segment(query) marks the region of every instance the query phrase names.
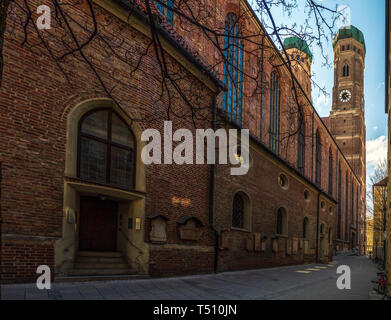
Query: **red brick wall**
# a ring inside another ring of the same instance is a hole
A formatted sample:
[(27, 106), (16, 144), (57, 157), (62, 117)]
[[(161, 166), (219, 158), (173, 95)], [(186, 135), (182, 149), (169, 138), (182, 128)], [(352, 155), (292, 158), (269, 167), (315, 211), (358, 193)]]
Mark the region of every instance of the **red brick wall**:
[[(3, 234), (62, 237), (63, 196), (67, 118), (70, 111), (78, 104), (87, 99), (107, 96), (99, 82), (87, 64), (80, 60), (80, 55), (65, 57), (62, 66), (71, 82), (67, 82), (52, 59), (42, 54), (46, 51), (40, 45), (33, 52), (20, 44), (24, 37), (22, 26), (13, 24), (14, 16), (9, 16), (4, 46), (5, 63), (2, 87), (0, 91), (0, 160), (3, 164), (2, 203)], [(99, 7), (93, 6), (100, 26), (99, 35), (115, 44), (118, 39), (113, 36), (121, 34), (124, 41), (117, 50), (127, 59), (127, 63), (105, 53), (106, 48), (97, 38), (84, 49), (84, 53), (89, 57), (115, 98), (130, 117), (150, 120), (139, 122), (141, 129), (152, 128), (163, 129), (163, 120), (167, 119), (167, 96), (160, 98), (161, 87), (158, 64), (152, 49), (143, 59), (140, 71), (131, 74), (137, 56), (146, 49), (149, 40), (139, 32), (126, 25)], [(147, 190), (146, 217), (156, 213), (169, 216), (168, 237), (169, 243), (177, 242), (176, 221), (184, 215), (197, 216), (205, 225), (200, 245), (210, 243), (212, 234), (208, 227), (209, 166), (152, 166), (147, 168)], [(19, 266), (13, 280), (31, 280), (35, 275), (35, 269), (40, 264), (54, 265), (53, 247), (46, 255), (47, 245), (7, 240), (2, 247), (7, 251), (2, 260), (3, 267)], [(166, 56), (168, 67), (179, 77), (178, 81), (183, 89), (201, 93), (192, 102), (209, 113), (213, 99), (213, 93), (182, 68), (171, 57)], [(174, 128), (194, 128), (188, 116), (190, 110), (175, 93), (172, 97), (172, 107), (175, 112), (184, 112), (185, 116), (174, 120)], [(160, 264), (161, 268), (175, 272), (185, 271), (197, 272), (197, 261), (202, 258), (202, 254), (186, 261), (187, 268), (179, 261), (175, 266), (167, 259)], [(72, 9), (67, 12), (80, 22), (88, 18), (78, 7)], [(171, 201), (174, 197), (191, 199), (189, 207), (179, 207)], [(78, 39), (86, 39), (89, 35), (78, 28)], [(53, 32), (47, 35), (54, 42), (62, 34)], [(29, 41), (36, 41), (31, 24), (28, 28), (30, 35)], [(41, 1), (29, 1), (31, 8), (46, 3)], [(60, 55), (61, 44), (54, 45), (55, 55)], [(147, 221), (145, 233), (147, 242), (150, 229)], [(19, 9), (12, 7), (18, 15)]]

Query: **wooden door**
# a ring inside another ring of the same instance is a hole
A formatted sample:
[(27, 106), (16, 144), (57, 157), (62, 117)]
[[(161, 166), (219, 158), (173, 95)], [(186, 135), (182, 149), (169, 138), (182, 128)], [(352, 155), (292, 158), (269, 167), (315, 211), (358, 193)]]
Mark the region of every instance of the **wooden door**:
[(80, 197), (80, 220), (79, 243), (79, 249), (82, 251), (117, 251), (117, 226), (118, 206), (115, 201), (106, 200), (104, 201), (95, 197)]

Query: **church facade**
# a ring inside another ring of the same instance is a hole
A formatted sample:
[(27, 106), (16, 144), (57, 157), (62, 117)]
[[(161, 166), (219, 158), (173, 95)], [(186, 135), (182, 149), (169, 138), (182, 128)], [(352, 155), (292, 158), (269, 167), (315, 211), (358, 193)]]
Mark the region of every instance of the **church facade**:
[[(283, 52), (277, 49), (246, 1), (232, 0), (217, 0), (213, 24), (233, 30), (241, 25), (230, 27), (236, 16), (242, 16), (247, 29), (259, 35), (264, 47), (258, 48), (259, 56), (247, 54), (241, 46), (226, 55), (239, 74), (251, 74), (253, 65), (261, 64), (261, 72), (254, 81), (237, 81), (229, 77), (223, 64), (212, 73), (205, 65), (212, 65), (217, 54), (201, 34), (179, 23), (172, 11), (157, 6), (153, 13), (162, 21), (159, 31), (168, 65), (180, 78), (184, 87), (193, 89), (196, 102), (208, 114), (196, 124), (203, 129), (250, 129), (249, 172), (242, 176), (231, 176), (229, 166), (220, 164), (188, 165), (145, 165), (140, 157), (146, 142), (142, 137), (144, 130), (152, 128), (164, 135), (164, 122), (168, 101), (161, 97), (157, 73), (159, 60), (154, 52), (147, 50), (143, 60), (147, 68), (141, 73), (129, 73), (127, 64), (116, 56), (107, 57), (92, 45), (85, 49), (98, 61), (103, 81), (115, 82), (112, 96), (108, 97), (88, 66), (80, 60), (67, 57), (64, 67), (72, 85), (63, 79), (54, 62), (45, 56), (37, 58), (33, 52), (22, 46), (23, 28), (19, 27), (6, 34), (4, 46), (5, 65), (0, 97), (1, 228), (0, 261), (2, 282), (34, 281), (38, 265), (49, 265), (56, 280), (107, 279), (141, 276), (166, 276), (229, 271), (313, 262), (329, 262), (337, 252), (355, 249), (365, 253), (365, 140), (364, 93), (365, 42), (362, 33), (352, 26), (341, 29), (334, 40), (334, 83), (332, 112), (328, 118), (321, 118), (312, 105), (310, 80), (312, 55), (306, 43), (297, 38), (285, 39)], [(147, 48), (151, 36), (142, 4), (136, 10), (125, 0), (96, 0), (93, 5), (98, 21), (106, 24), (105, 35), (109, 38), (120, 31), (128, 48)], [(172, 118), (172, 129), (188, 128), (193, 134), (196, 128), (185, 118)], [(86, 7), (79, 7), (73, 12), (80, 21), (87, 18)], [(178, 98), (169, 105), (179, 110), (185, 108)], [(292, 103), (292, 85), (295, 89), (298, 104)], [(301, 106), (296, 112), (291, 112), (291, 105)], [(292, 81), (288, 64), (296, 74)], [(134, 121), (141, 118), (151, 121)]]

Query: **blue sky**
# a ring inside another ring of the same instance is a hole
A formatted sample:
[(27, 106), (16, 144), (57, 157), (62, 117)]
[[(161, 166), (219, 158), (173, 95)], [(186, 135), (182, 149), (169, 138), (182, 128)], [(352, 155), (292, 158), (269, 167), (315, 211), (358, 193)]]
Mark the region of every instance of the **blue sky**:
[[(380, 160), (386, 157), (387, 153), (387, 116), (384, 111), (384, 95), (385, 89), (384, 85), (385, 77), (385, 5), (384, 0), (346, 0), (342, 1), (328, 0), (319, 1), (328, 7), (335, 8), (345, 6), (346, 22), (340, 22), (340, 26), (352, 24), (363, 32), (365, 38), (367, 51), (366, 54), (366, 65), (364, 78), (365, 84), (367, 147), (367, 177), (371, 174)], [(324, 61), (320, 56), (320, 49), (313, 46), (311, 48), (314, 58), (312, 71), (314, 80), (320, 85), (325, 87), (330, 96), (325, 96), (313, 88), (313, 92), (312, 96), (314, 105), (321, 116), (328, 116), (331, 108), (331, 97), (334, 79), (333, 68), (324, 66)], [(293, 11), (292, 17), (288, 17), (277, 9), (272, 10), (277, 24), (291, 24), (295, 22), (299, 25), (304, 21), (305, 17), (303, 8), (298, 8)], [(331, 41), (326, 43), (328, 55), (331, 63), (333, 60), (333, 49)], [(303, 0), (298, 0), (299, 6), (305, 3)]]

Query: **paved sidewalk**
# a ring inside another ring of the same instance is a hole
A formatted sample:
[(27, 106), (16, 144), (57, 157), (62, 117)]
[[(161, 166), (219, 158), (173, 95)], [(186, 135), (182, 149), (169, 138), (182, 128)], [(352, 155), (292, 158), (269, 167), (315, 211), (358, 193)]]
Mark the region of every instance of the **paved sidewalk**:
[[(206, 275), (158, 279), (129, 280), (98, 282), (70, 283), (54, 283), (51, 290), (38, 290), (34, 284), (20, 284), (2, 285), (2, 298), (6, 300), (145, 300), (248, 300), (279, 299), (315, 299), (362, 300), (374, 298), (371, 293), (373, 285), (370, 281), (376, 279), (376, 267), (367, 257), (347, 256), (338, 256), (333, 263), (328, 265), (316, 264), (284, 267)], [(352, 290), (338, 290), (336, 286), (337, 277), (336, 270), (338, 265), (349, 265), (352, 272)]]

